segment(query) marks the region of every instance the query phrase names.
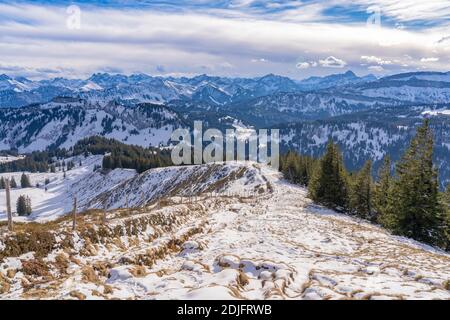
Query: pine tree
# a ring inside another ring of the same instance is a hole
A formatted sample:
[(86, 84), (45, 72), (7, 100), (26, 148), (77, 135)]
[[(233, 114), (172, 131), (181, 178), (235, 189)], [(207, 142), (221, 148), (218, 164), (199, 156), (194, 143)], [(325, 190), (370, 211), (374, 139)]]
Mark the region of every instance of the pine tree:
[[(287, 154), (281, 157), (281, 170), (285, 178), (290, 181), (299, 184), (303, 186), (307, 186), (309, 182), (311, 174), (314, 161), (311, 157), (300, 155), (297, 153), (290, 150)], [(160, 160), (161, 159), (155, 159)]]
[(295, 154), (296, 153), (289, 151), (286, 156), (283, 157), (281, 166), (284, 177), (288, 180), (293, 182), (297, 182), (296, 179), (296, 174), (297, 170), (298, 160)]
[(6, 184), (4, 178), (2, 177), (0, 177), (0, 190), (4, 189), (6, 188)]
[(23, 173), (21, 177), (21, 187), (23, 188), (27, 188), (31, 187), (31, 184), (28, 176), (24, 173)]
[(330, 141), (327, 146), (325, 155), (320, 160), (311, 179), (309, 186), (309, 196), (315, 201), (326, 206), (334, 209), (343, 210), (348, 207), (348, 189), (347, 174), (343, 162), (342, 156), (337, 145)]
[(361, 170), (356, 174), (351, 185), (350, 201), (350, 205), (351, 211), (360, 217), (366, 219), (371, 219), (373, 210), (372, 209), (372, 178), (371, 174), (372, 168), (372, 163), (369, 159), (365, 164)]
[(393, 182), (393, 178), (391, 174), (391, 161), (389, 156), (385, 156), (383, 164), (378, 173), (378, 180), (375, 184), (374, 189), (373, 204), (375, 215), (376, 221), (384, 227), (388, 229), (393, 230), (396, 224), (395, 215), (392, 210)]
[(31, 200), (28, 196), (22, 195), (18, 198), (16, 206), (17, 214), (20, 216), (29, 216), (32, 212), (31, 204)]
[(450, 184), (449, 184), (446, 189), (446, 190), (443, 195), (443, 204), (446, 211), (445, 214), (445, 232), (444, 230), (446, 243), (442, 246), (446, 251), (450, 251)]
[(17, 183), (14, 178), (15, 177), (11, 177), (10, 182), (10, 187), (12, 188), (16, 188), (18, 187)]
[(439, 186), (437, 176), (437, 172), (433, 165), (432, 157), (433, 155), (433, 135), (427, 118), (421, 127), (418, 128), (416, 135), (412, 140), (409, 147), (398, 164), (396, 170), (398, 178), (393, 189), (393, 211), (396, 215), (397, 222), (393, 230), (399, 234), (434, 245), (442, 245), (445, 241), (445, 222), (444, 209), (439, 200)]

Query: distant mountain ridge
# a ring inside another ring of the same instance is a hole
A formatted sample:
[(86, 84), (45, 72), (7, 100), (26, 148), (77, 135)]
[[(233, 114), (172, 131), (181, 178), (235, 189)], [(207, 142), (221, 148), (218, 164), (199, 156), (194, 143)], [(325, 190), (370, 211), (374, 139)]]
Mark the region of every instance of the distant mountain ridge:
[(316, 77), (307, 79), (303, 81), (295, 81), (286, 77), (271, 74), (256, 78), (239, 78), (217, 77), (205, 75), (201, 75), (190, 78), (156, 77), (143, 74), (133, 74), (129, 76), (119, 74), (97, 73), (85, 80), (60, 78), (38, 81), (32, 81), (22, 77), (14, 79), (6, 75), (0, 75), (0, 107), (21, 107), (33, 103), (43, 103), (51, 101), (55, 97), (63, 95), (72, 96), (106, 102), (116, 99), (131, 100), (135, 102), (166, 103), (172, 100), (188, 100), (205, 102), (215, 105), (223, 105), (252, 99), (281, 92), (295, 92), (326, 88), (353, 83), (359, 83), (376, 80), (373, 76), (359, 78), (353, 72), (349, 71), (344, 74), (330, 76), (322, 78)]
[(448, 101), (450, 97), (450, 72), (417, 72), (394, 75), (378, 79), (372, 75), (360, 77), (350, 70), (344, 73), (331, 75), (323, 77), (312, 77), (298, 81), (285, 77), (272, 74), (256, 78), (235, 78), (201, 75), (190, 78), (184, 77), (179, 78), (152, 76), (144, 74), (134, 74), (130, 75), (101, 73), (97, 73), (86, 79), (73, 79), (57, 78), (39, 81), (32, 81), (22, 77), (12, 78), (6, 75), (0, 75), (0, 107), (10, 107), (14, 108), (26, 106), (35, 103), (46, 103), (59, 96), (67, 96), (83, 98), (92, 102), (107, 103), (114, 100), (129, 101), (133, 103), (142, 103), (167, 104), (173, 101), (180, 101), (206, 103), (212, 106), (225, 106), (247, 102), (258, 98), (285, 93), (320, 92), (364, 96), (369, 98), (390, 99), (406, 102), (423, 103), (440, 103)]

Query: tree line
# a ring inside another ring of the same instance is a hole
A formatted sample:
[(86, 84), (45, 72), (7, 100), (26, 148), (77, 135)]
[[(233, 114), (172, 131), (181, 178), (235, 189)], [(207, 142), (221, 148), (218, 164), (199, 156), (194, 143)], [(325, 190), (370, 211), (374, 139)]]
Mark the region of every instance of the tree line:
[[(24, 173), (23, 173), (20, 180), (20, 184), (21, 188), (28, 188), (32, 187), (29, 176)], [(11, 177), (9, 180), (9, 184), (11, 188), (18, 188), (18, 185), (14, 177)], [(5, 189), (6, 187), (6, 182), (4, 178), (2, 177), (0, 177), (0, 189)]]
[(145, 148), (138, 146), (125, 144), (113, 139), (110, 139), (98, 136), (93, 136), (79, 141), (72, 147), (68, 149), (62, 148), (36, 152), (33, 152), (22, 159), (0, 164), (0, 173), (11, 172), (22, 172), (26, 171), (32, 173), (39, 172), (43, 173), (48, 172), (56, 172), (58, 168), (63, 172), (68, 171), (75, 167), (74, 161), (66, 161), (63, 159), (82, 155), (86, 156), (91, 155), (100, 155), (109, 154), (103, 161), (103, 168), (107, 169), (124, 168), (135, 169), (140, 173), (152, 168), (172, 165), (170, 151), (157, 148)]
[(429, 120), (425, 120), (422, 126), (417, 129), (416, 136), (412, 139), (408, 148), (399, 161), (394, 165), (386, 155), (382, 166), (373, 179), (372, 163), (369, 159), (358, 172), (349, 172), (345, 167), (342, 154), (336, 144), (330, 141), (323, 156), (317, 159), (301, 155), (291, 151), (281, 157), (281, 170), (286, 178), (293, 182), (307, 187), (309, 196), (314, 201), (334, 210), (348, 213), (379, 224), (398, 235), (409, 237), (450, 251), (450, 184), (444, 192), (439, 191), (438, 173), (433, 164), (433, 134), (429, 124)]

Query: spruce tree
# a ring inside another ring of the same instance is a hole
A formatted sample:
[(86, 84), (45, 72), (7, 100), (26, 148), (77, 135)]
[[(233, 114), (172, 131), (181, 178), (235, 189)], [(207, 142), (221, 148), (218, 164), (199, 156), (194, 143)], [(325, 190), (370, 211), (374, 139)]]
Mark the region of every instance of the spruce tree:
[(285, 178), (290, 181), (299, 184), (303, 186), (307, 186), (310, 180), (312, 171), (313, 171), (314, 159), (308, 156), (304, 156), (290, 150), (287, 154), (281, 157), (281, 170)]
[(28, 176), (24, 173), (23, 173), (21, 177), (21, 187), (23, 188), (27, 188), (31, 187), (31, 184)]
[(6, 187), (6, 183), (3, 177), (0, 177), (0, 190), (3, 189), (7, 188)]
[(446, 189), (446, 190), (443, 195), (443, 202), (445, 210), (445, 232), (444, 230), (445, 235), (445, 239), (446, 243), (442, 246), (446, 251), (450, 251), (450, 184), (449, 184)]
[(354, 180), (351, 186), (350, 203), (351, 210), (357, 215), (362, 218), (367, 219), (372, 219), (372, 178), (371, 174), (372, 168), (372, 163), (369, 159), (365, 164), (361, 170), (355, 175)]
[(380, 169), (378, 173), (378, 180), (375, 184), (374, 189), (373, 204), (376, 222), (380, 224), (384, 227), (388, 229), (393, 230), (396, 224), (395, 215), (392, 210), (393, 182), (393, 178), (391, 174), (391, 161), (389, 155), (384, 157), (383, 165)]
[(24, 195), (20, 195), (18, 199), (16, 205), (17, 214), (20, 216), (28, 216), (31, 214), (32, 210), (31, 205), (31, 201), (29, 197)]
[(283, 157), (281, 166), (282, 168), (282, 172), (285, 178), (288, 180), (296, 183), (297, 162), (298, 160), (296, 157), (294, 152), (289, 151), (286, 156)]
[(309, 186), (309, 196), (315, 201), (328, 207), (339, 210), (345, 210), (348, 206), (348, 191), (347, 174), (343, 162), (342, 156), (337, 145), (336, 145), (331, 141), (327, 144), (325, 155), (320, 160), (311, 179)]
[(439, 187), (436, 168), (434, 168), (432, 159), (433, 155), (433, 136), (428, 119), (426, 119), (421, 127), (418, 128), (416, 135), (412, 140), (409, 147), (401, 159), (396, 168), (397, 178), (393, 192), (394, 199), (393, 204), (393, 211), (396, 215), (396, 224), (393, 230), (399, 234), (434, 245), (443, 245), (445, 241), (445, 222), (444, 209), (439, 201)]
[(11, 177), (10, 182), (10, 187), (12, 188), (16, 188), (18, 187), (16, 182), (14, 178), (15, 177)]

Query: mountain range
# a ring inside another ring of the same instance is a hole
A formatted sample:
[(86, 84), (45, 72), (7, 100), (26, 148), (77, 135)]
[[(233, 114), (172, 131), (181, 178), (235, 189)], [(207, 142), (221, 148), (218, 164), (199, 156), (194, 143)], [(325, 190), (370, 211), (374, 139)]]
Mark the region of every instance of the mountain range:
[(332, 139), (341, 145), (347, 166), (352, 170), (360, 167), (365, 160), (372, 159), (378, 167), (384, 155), (390, 154), (393, 159), (398, 159), (414, 134), (416, 128), (426, 116), (430, 118), (435, 134), (436, 145), (435, 160), (439, 168), (442, 185), (450, 181), (450, 72), (417, 72), (392, 75), (378, 79), (371, 75), (360, 77), (348, 70), (344, 73), (323, 77), (313, 77), (299, 81), (271, 74), (257, 78), (231, 78), (202, 75), (190, 78), (154, 77), (143, 74), (129, 75), (98, 73), (85, 80), (60, 78), (38, 81), (32, 81), (25, 78), (12, 78), (6, 75), (0, 75), (0, 150), (18, 149), (21, 153), (58, 147), (70, 148), (80, 139), (94, 135), (100, 135), (127, 143), (145, 146), (168, 145), (172, 129), (192, 126), (193, 121), (202, 120), (205, 127), (224, 129), (231, 128), (280, 128), (283, 150), (294, 149), (306, 154), (319, 155), (323, 151), (328, 140)]
[(65, 96), (78, 97), (98, 102), (108, 102), (112, 100), (119, 99), (135, 102), (145, 102), (162, 104), (177, 100), (200, 102), (205, 102), (214, 105), (225, 105), (239, 103), (254, 99), (279, 93), (294, 93), (326, 91), (328, 93), (337, 91), (342, 94), (358, 95), (372, 98), (429, 103), (448, 102), (450, 95), (450, 73), (428, 72), (422, 72), (401, 74), (378, 79), (372, 75), (361, 77), (355, 75), (351, 70), (344, 73), (322, 77), (311, 77), (305, 80), (297, 81), (284, 77), (271, 74), (257, 78), (236, 78), (216, 77), (201, 75), (192, 78), (154, 77), (143, 74), (134, 74), (129, 76), (118, 74), (98, 73), (85, 80), (57, 78), (38, 81), (32, 81), (23, 77), (12, 78), (6, 75), (0, 75), (0, 107), (21, 107), (34, 103), (42, 103), (51, 101), (54, 97)]

